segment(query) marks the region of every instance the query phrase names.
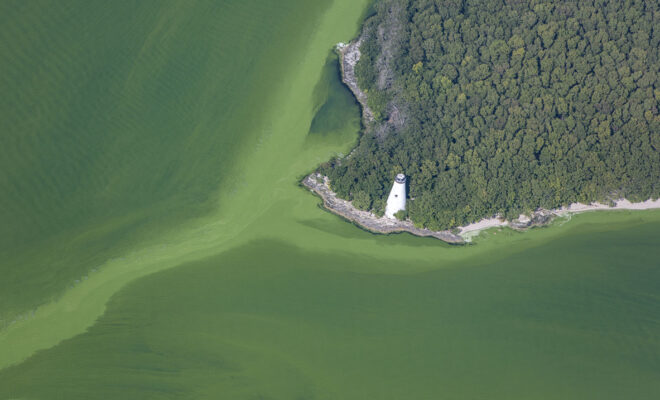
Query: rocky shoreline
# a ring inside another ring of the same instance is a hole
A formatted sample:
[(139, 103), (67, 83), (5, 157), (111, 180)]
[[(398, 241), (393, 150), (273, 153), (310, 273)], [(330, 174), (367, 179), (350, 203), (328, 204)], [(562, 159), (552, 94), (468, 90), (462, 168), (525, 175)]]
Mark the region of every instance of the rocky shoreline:
[(340, 65), (342, 81), (351, 91), (361, 106), (362, 110), (362, 120), (365, 127), (374, 121), (373, 113), (367, 104), (367, 95), (359, 88), (355, 74), (355, 67), (360, 58), (360, 53), (359, 49), (364, 37), (361, 36), (357, 39), (347, 44), (343, 43), (339, 43), (336, 48), (340, 58)]
[(465, 242), (462, 237), (454, 234), (449, 231), (432, 231), (428, 229), (422, 229), (415, 227), (411, 221), (403, 221), (376, 216), (375, 214), (357, 209), (348, 201), (338, 198), (336, 194), (330, 189), (328, 178), (317, 173), (312, 173), (303, 179), (302, 184), (310, 190), (320, 196), (323, 200), (323, 204), (326, 209), (357, 224), (365, 229), (375, 233), (387, 234), (401, 232), (408, 232), (414, 235), (424, 237), (433, 237), (452, 244), (461, 244)]

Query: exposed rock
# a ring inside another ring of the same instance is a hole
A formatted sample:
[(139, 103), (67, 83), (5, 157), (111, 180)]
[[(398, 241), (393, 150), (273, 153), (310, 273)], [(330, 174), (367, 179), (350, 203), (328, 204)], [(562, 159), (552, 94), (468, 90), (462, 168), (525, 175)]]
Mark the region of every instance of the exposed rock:
[(355, 66), (360, 58), (360, 47), (363, 40), (363, 36), (348, 44), (341, 43), (336, 46), (340, 56), (340, 65), (342, 80), (347, 87), (351, 90), (355, 97), (362, 107), (362, 116), (364, 126), (368, 126), (374, 119), (373, 113), (367, 105), (367, 95), (359, 88), (355, 74)]
[(545, 210), (541, 209), (536, 211), (537, 212), (532, 213), (531, 217), (522, 216), (519, 218), (508, 223), (508, 226), (513, 229), (520, 230), (525, 230), (537, 226), (543, 226), (549, 224), (556, 215), (553, 211)]

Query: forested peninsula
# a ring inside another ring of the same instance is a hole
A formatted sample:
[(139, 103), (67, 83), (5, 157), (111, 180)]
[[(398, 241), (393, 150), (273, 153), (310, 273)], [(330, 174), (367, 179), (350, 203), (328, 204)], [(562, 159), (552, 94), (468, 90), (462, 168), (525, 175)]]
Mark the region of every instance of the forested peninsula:
[(355, 77), (372, 115), (351, 155), (335, 158), (318, 167), (338, 197), (352, 201), (353, 206), (382, 216), (391, 181), (398, 172), (409, 176), (409, 217), (417, 226), (440, 231), (497, 215), (510, 219), (541, 209), (554, 209), (574, 203), (607, 202), (623, 198), (635, 201), (660, 198), (660, 87), (658, 83), (660, 35), (660, 2), (653, 0), (603, 1), (401, 0), (382, 0), (375, 2), (372, 15), (365, 21), (360, 39), (360, 58), (355, 68)]

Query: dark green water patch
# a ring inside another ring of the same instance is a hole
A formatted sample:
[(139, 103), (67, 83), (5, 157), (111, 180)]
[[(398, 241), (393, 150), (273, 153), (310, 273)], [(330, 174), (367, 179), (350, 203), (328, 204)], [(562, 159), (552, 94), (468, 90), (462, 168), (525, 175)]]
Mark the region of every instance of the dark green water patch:
[(653, 398), (660, 390), (660, 273), (659, 224), (648, 223), (620, 229), (589, 229), (587, 233), (572, 230), (557, 239), (490, 263), (486, 253), (476, 261), (415, 274), (378, 273), (404, 269), (410, 261), (301, 250), (280, 241), (258, 241), (225, 253), (217, 257), (153, 275), (132, 284), (113, 298), (106, 314), (88, 332), (34, 356), (25, 363), (0, 372), (0, 398), (174, 398), (290, 399), (294, 398), (389, 399), (513, 399)]
[(314, 101), (317, 106), (317, 110), (309, 128), (309, 135), (320, 135), (324, 136), (341, 133), (348, 129), (351, 129), (356, 132), (360, 122), (360, 108), (354, 96), (341, 80), (341, 75), (338, 55), (333, 51), (329, 55), (323, 68), (321, 78), (314, 88), (313, 97)]

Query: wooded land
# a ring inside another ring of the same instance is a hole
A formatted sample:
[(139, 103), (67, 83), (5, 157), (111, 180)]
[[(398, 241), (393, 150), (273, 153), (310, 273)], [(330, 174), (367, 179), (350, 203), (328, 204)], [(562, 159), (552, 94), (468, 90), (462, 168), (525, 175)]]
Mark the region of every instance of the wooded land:
[(356, 70), (359, 86), (365, 91), (377, 121), (366, 128), (351, 156), (331, 160), (319, 169), (330, 178), (333, 190), (359, 207), (383, 214), (385, 201), (395, 174), (402, 172), (409, 176), (409, 216), (416, 224), (436, 230), (458, 226), (497, 214), (512, 218), (540, 207), (551, 209), (574, 202), (606, 201), (623, 197), (637, 201), (660, 197), (660, 97), (658, 49), (660, 45), (660, 1), (655, 0), (505, 1), (497, 0), (380, 0), (363, 28), (364, 41)]

